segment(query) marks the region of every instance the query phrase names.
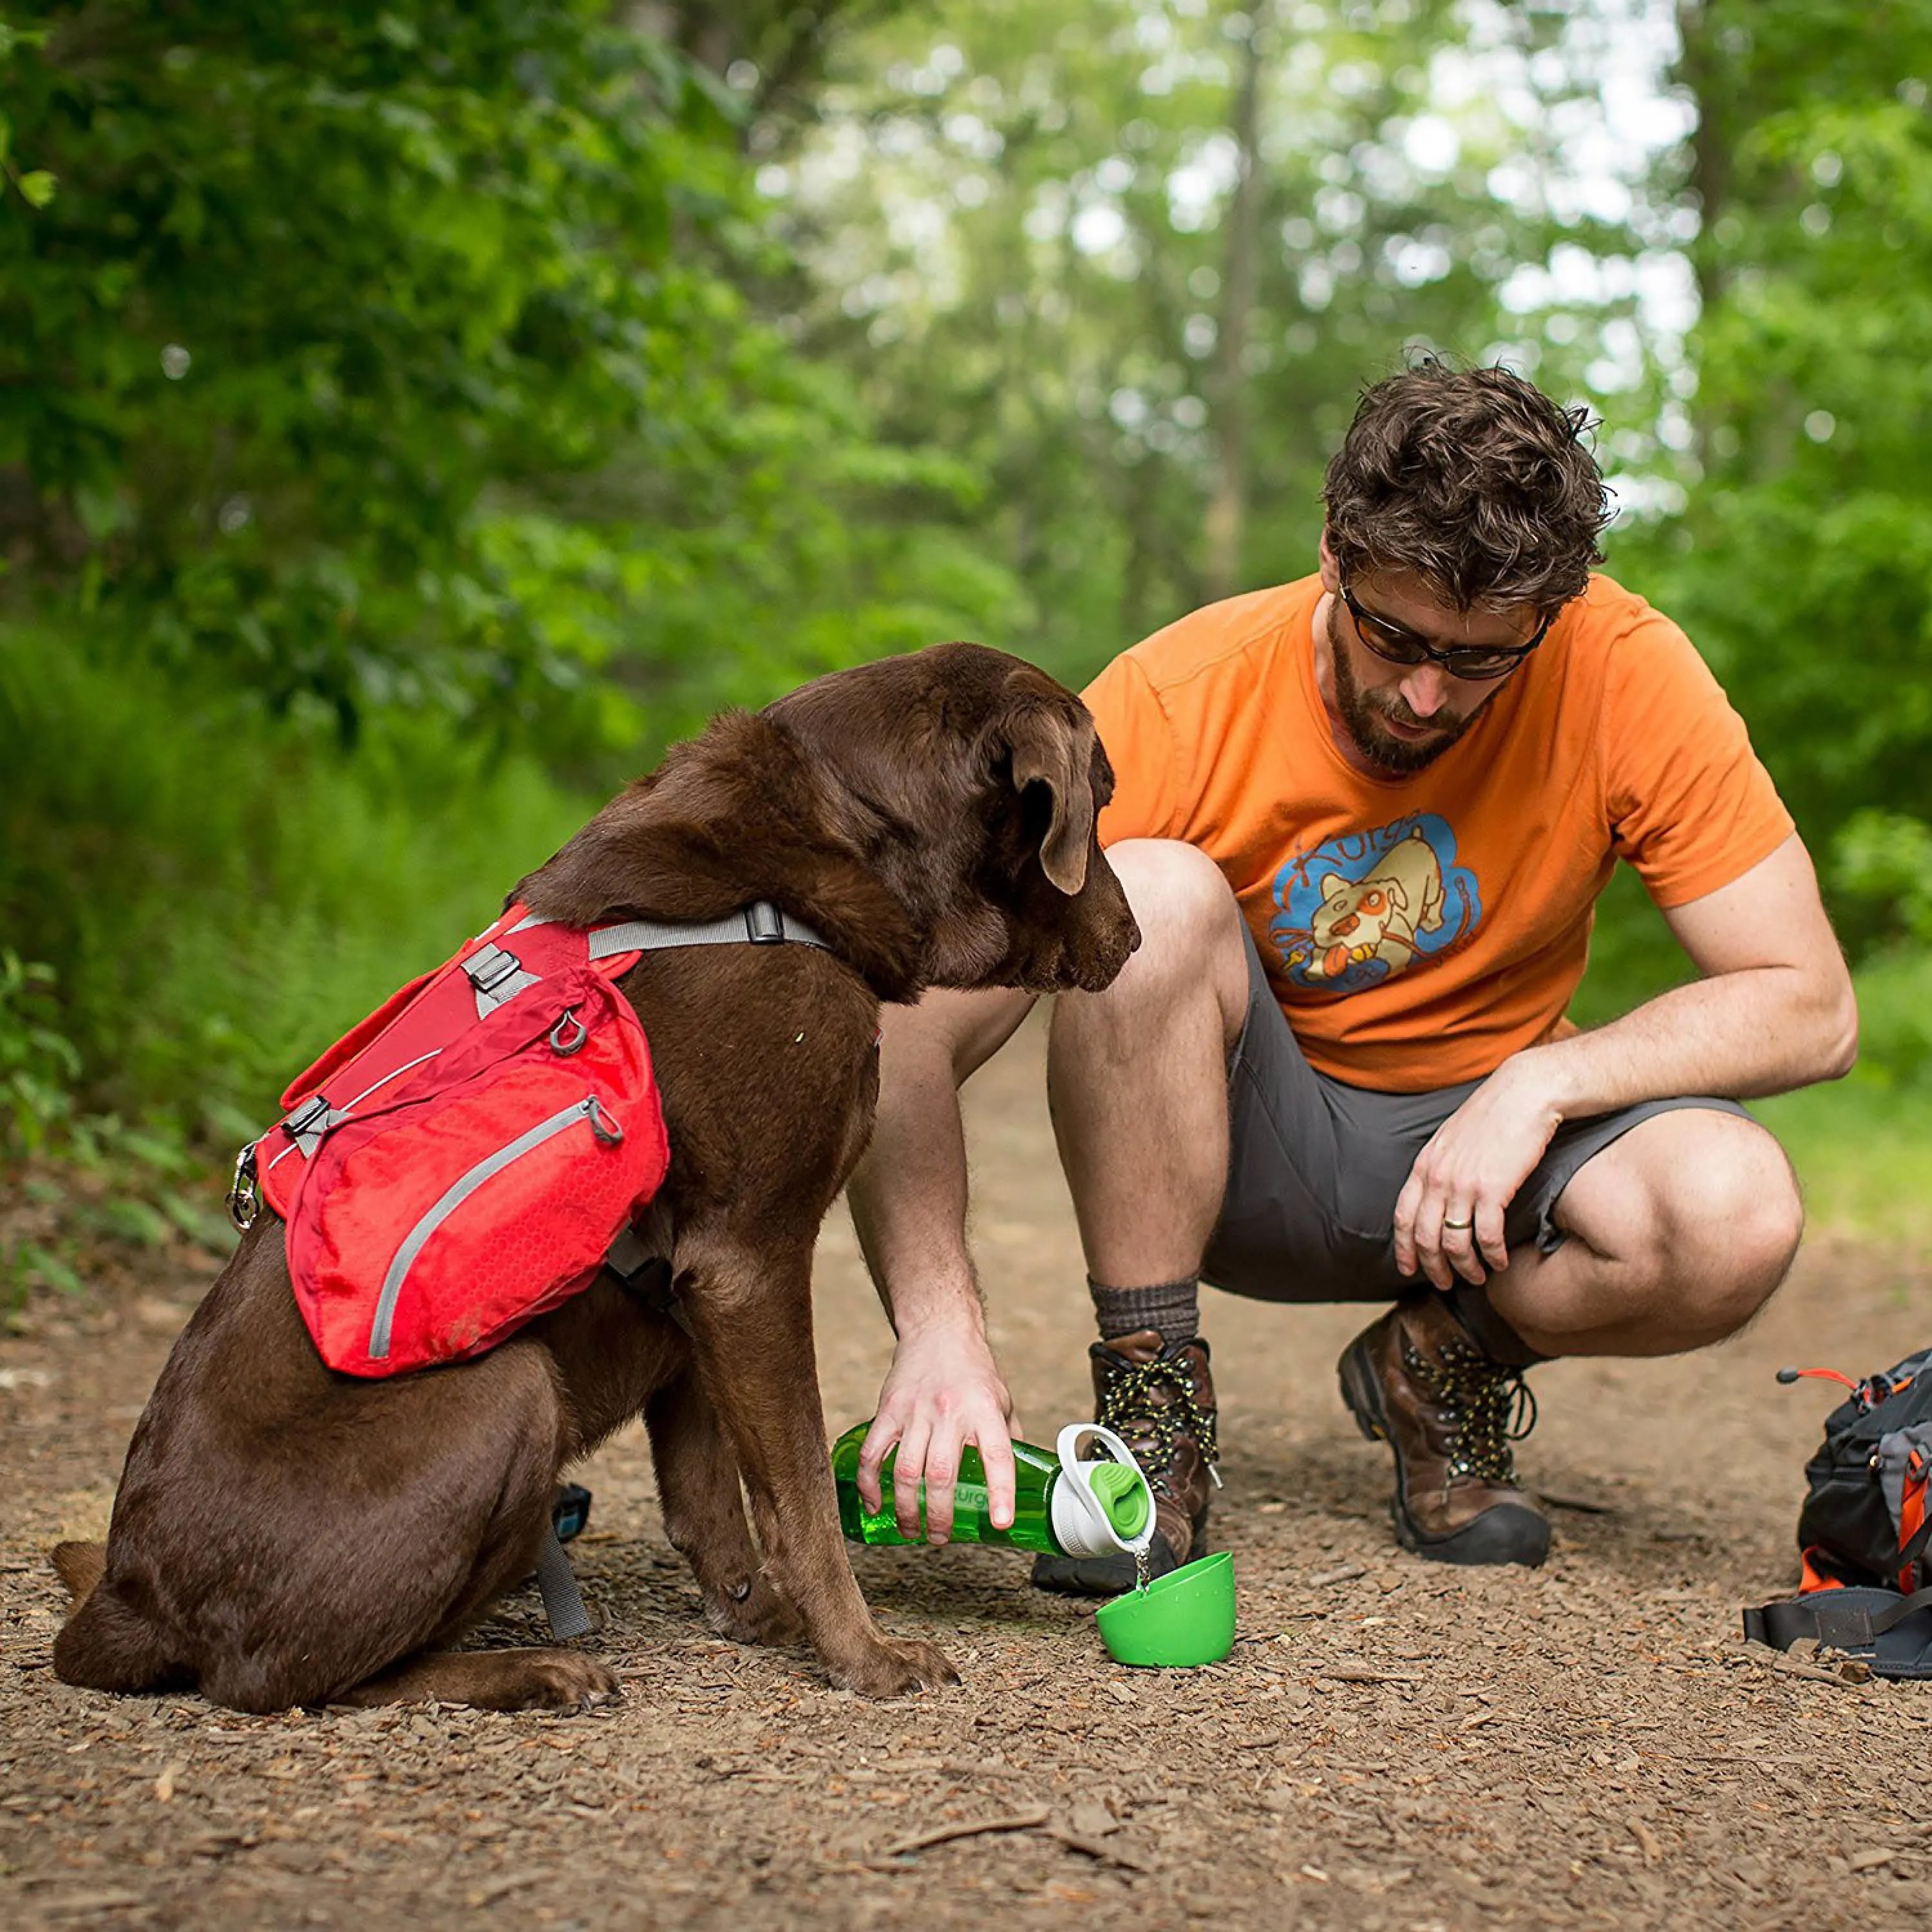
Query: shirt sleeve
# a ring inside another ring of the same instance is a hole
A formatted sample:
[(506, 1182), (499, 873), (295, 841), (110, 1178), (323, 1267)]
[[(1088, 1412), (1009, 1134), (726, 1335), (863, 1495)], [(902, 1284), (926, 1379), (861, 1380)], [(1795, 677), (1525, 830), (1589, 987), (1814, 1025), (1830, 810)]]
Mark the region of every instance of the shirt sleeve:
[(1114, 659), (1083, 692), (1115, 776), (1116, 790), (1099, 820), (1099, 837), (1102, 847), (1130, 838), (1172, 837), (1179, 794), (1178, 749), (1172, 720), (1144, 671), (1129, 653)]
[(1747, 728), (1702, 658), (1678, 626), (1647, 609), (1611, 650), (1604, 721), (1606, 797), (1615, 851), (1635, 866), (1655, 904), (1674, 908), (1730, 884), (1773, 851), (1793, 832), (1794, 823), (1750, 744)]

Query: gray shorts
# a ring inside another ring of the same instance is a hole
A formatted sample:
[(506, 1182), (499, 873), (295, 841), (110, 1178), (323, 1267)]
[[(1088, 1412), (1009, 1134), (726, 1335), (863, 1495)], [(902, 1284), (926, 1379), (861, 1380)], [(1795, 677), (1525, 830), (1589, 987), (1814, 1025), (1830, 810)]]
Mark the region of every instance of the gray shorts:
[[(1231, 1159), (1223, 1209), (1202, 1262), (1203, 1280), (1250, 1298), (1288, 1302), (1390, 1301), (1414, 1290), (1419, 1281), (1397, 1273), (1391, 1232), (1395, 1203), (1420, 1148), (1480, 1082), (1474, 1081), (1420, 1094), (1388, 1094), (1354, 1087), (1324, 1076), (1308, 1065), (1270, 988), (1251, 934), (1249, 937), (1250, 1001), (1244, 1032), (1230, 1061)], [(1704, 1096), (1654, 1100), (1564, 1124), (1505, 1212), (1505, 1239), (1511, 1249), (1531, 1241), (1546, 1253), (1566, 1238), (1552, 1217), (1563, 1190), (1585, 1163), (1640, 1121), (1665, 1111), (1698, 1107), (1750, 1117), (1736, 1101)]]

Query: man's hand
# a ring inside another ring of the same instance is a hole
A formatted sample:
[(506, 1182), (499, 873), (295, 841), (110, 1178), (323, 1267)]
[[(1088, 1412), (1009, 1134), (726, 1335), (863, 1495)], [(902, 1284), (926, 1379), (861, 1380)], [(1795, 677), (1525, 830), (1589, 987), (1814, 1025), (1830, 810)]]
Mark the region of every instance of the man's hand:
[(926, 1484), (925, 1534), (933, 1545), (947, 1543), (952, 1531), (955, 1486), (964, 1446), (976, 1446), (984, 1466), (991, 1520), (998, 1528), (1010, 1528), (1015, 1511), (1015, 1466), (1009, 1444), (1021, 1432), (1010, 1396), (982, 1334), (975, 1325), (950, 1324), (902, 1335), (880, 1396), (877, 1414), (861, 1453), (858, 1472), (859, 1494), (868, 1512), (880, 1505), (880, 1465), (896, 1444), (898, 1450), (893, 1474), (896, 1518), (901, 1534), (915, 1539), (920, 1534), (919, 1484)]
[(1405, 1276), (1421, 1270), (1438, 1289), (1449, 1290), (1456, 1275), (1477, 1286), (1487, 1280), (1486, 1268), (1501, 1270), (1508, 1266), (1504, 1213), (1516, 1192), (1540, 1160), (1564, 1116), (1538, 1073), (1534, 1048), (1503, 1064), (1441, 1126), (1419, 1154), (1395, 1207), (1394, 1233), (1396, 1265)]

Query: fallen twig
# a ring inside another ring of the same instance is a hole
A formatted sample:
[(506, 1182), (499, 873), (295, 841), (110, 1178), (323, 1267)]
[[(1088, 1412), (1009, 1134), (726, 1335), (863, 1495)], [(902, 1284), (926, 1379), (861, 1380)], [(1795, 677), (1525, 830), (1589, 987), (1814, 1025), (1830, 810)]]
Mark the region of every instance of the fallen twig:
[(1746, 1652), (1747, 1660), (1782, 1674), (1826, 1683), (1840, 1690), (1855, 1690), (1862, 1688), (1862, 1682), (1846, 1678), (1838, 1672), (1794, 1659), (1781, 1652), (1770, 1650), (1762, 1655)]
[(1061, 1844), (1100, 1862), (1112, 1864), (1141, 1874), (1150, 1874), (1157, 1869), (1154, 1864), (1115, 1848), (1104, 1840), (1092, 1838), (1064, 1827), (1048, 1825), (1046, 1834)]
[(1361, 1577), (1367, 1574), (1366, 1565), (1360, 1564), (1348, 1564), (1311, 1576), (1303, 1580), (1309, 1587), (1323, 1587)]
[(1022, 1810), (940, 1826), (895, 1842), (876, 1856), (880, 1859), (894, 1859), (950, 1841), (974, 1836), (1019, 1832), (1038, 1828), (1047, 1823), (1050, 1814), (1047, 1807), (1040, 1805)]
[(1317, 1675), (1334, 1681), (1348, 1683), (1374, 1684), (1413, 1684), (1424, 1681), (1419, 1674), (1379, 1672), (1360, 1666), (1340, 1666), (1319, 1671)]

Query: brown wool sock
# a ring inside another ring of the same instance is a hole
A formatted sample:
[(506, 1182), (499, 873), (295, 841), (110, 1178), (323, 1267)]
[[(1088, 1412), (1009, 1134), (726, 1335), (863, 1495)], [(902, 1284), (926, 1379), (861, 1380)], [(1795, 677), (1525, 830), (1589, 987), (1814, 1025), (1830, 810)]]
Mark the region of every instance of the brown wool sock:
[(1088, 1282), (1102, 1340), (1109, 1341), (1150, 1329), (1158, 1331), (1166, 1342), (1195, 1340), (1198, 1332), (1198, 1276), (1192, 1276), (1153, 1286), (1121, 1288), (1095, 1282), (1090, 1276)]
[(1534, 1349), (1494, 1308), (1484, 1288), (1459, 1280), (1448, 1295), (1452, 1310), (1464, 1329), (1495, 1362), (1520, 1370), (1552, 1359)]

